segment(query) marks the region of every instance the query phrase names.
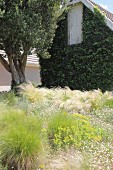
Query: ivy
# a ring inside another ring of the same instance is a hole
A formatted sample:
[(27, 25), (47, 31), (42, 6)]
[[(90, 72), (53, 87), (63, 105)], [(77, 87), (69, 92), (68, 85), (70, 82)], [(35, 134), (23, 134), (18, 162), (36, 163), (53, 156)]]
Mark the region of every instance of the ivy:
[(67, 37), (67, 14), (65, 13), (65, 17), (57, 24), (59, 25), (56, 32), (52, 47), (50, 50), (51, 58), (49, 59), (40, 59), (41, 71), (42, 86), (45, 86), (49, 88), (54, 87), (59, 87), (57, 86), (63, 87), (67, 86), (71, 88), (71, 89), (86, 90), (98, 89), (99, 87), (102, 91), (109, 90), (113, 90), (113, 31), (109, 29), (105, 22), (105, 16), (100, 14), (100, 11), (95, 7), (94, 13), (84, 6), (83, 11), (84, 9), (83, 16), (83, 41), (81, 44), (68, 46), (68, 42)]
[(94, 13), (97, 18), (99, 18), (99, 20), (105, 24), (105, 16), (106, 16), (104, 12), (105, 11), (101, 12), (101, 10), (97, 7), (99, 6), (95, 6), (94, 9)]

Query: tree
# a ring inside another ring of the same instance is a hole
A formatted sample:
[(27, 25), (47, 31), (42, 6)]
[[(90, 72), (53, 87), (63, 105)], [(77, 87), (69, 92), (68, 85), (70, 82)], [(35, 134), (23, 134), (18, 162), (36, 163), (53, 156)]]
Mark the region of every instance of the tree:
[(49, 56), (48, 49), (50, 48), (55, 32), (57, 26), (57, 22), (60, 15), (61, 15), (62, 11), (59, 7), (60, 7), (61, 0), (0, 0), (0, 49), (3, 49), (6, 53), (8, 58), (8, 62), (6, 61), (2, 55), (0, 55), (0, 61), (7, 71), (11, 73), (12, 79), (12, 88), (15, 86), (19, 85), (26, 82), (25, 74), (25, 70), (27, 58), (27, 55), (31, 48), (36, 48), (36, 51), (38, 55), (43, 57), (47, 57)]

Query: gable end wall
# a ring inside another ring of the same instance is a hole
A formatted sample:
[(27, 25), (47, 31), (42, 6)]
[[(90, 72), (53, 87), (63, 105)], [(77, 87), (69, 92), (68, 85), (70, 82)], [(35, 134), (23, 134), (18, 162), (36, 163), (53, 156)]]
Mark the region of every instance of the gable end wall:
[(100, 18), (91, 11), (86, 7), (84, 5), (83, 10), (83, 41), (81, 44), (69, 46), (67, 42), (68, 42), (67, 31), (68, 33), (67, 26), (67, 14), (65, 14), (65, 18), (61, 22), (60, 20), (59, 26), (56, 32), (56, 35), (54, 39), (53, 45), (50, 52), (52, 57), (49, 59), (40, 59), (41, 71), (42, 85), (50, 88), (51, 87), (56, 87), (60, 86), (62, 87), (69, 86), (71, 89), (86, 90), (98, 89), (99, 88), (103, 90), (103, 91), (108, 90), (112, 90), (113, 88), (113, 31), (107, 26), (105, 24), (101, 19), (101, 15)]

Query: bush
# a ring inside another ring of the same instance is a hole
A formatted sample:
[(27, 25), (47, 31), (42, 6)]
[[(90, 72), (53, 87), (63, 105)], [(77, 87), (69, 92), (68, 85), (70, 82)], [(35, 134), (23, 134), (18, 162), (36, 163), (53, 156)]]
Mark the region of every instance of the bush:
[(83, 116), (80, 114), (75, 114), (71, 115), (66, 113), (59, 113), (55, 115), (54, 115), (50, 121), (48, 125), (48, 135), (49, 141), (52, 147), (55, 148), (59, 149), (60, 148), (66, 148), (70, 146), (78, 147), (82, 146), (83, 142), (86, 141), (93, 140), (100, 141), (102, 138), (102, 129), (96, 128), (93, 127), (90, 123), (88, 117), (84, 116)]
[(0, 139), (0, 155), (2, 162), (2, 163), (4, 166), (8, 166), (8, 169), (13, 169), (17, 170), (21, 169), (22, 170), (26, 169), (29, 170), (34, 169), (35, 165), (35, 161), (37, 160), (37, 157), (41, 147), (41, 135), (40, 137), (41, 131), (41, 124), (40, 119), (30, 116), (25, 115), (22, 111), (16, 110), (10, 110), (10, 111), (1, 116), (0, 123), (1, 130)]

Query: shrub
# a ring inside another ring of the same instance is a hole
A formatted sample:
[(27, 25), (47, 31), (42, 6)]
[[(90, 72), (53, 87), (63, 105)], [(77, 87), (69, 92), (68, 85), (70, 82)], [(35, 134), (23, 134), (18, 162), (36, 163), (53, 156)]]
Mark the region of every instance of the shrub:
[(35, 165), (35, 162), (41, 147), (41, 138), (40, 134), (41, 130), (41, 124), (40, 119), (30, 116), (25, 115), (22, 111), (16, 110), (10, 110), (10, 111), (1, 116), (0, 123), (1, 130), (0, 139), (0, 155), (2, 162), (2, 163), (4, 166), (8, 166), (8, 169), (13, 169), (17, 170), (21, 169), (22, 170), (26, 169), (29, 170), (34, 169)]
[(52, 147), (55, 148), (59, 149), (60, 148), (66, 148), (70, 146), (78, 147), (82, 146), (83, 143), (86, 139), (86, 141), (93, 140), (100, 141), (102, 138), (102, 129), (96, 128), (91, 125), (88, 117), (84, 116), (83, 116), (80, 114), (75, 114), (71, 115), (66, 113), (59, 113), (55, 115), (51, 118), (51, 119), (48, 125), (48, 135), (49, 141)]

